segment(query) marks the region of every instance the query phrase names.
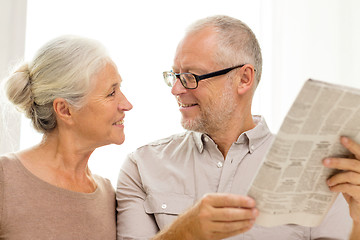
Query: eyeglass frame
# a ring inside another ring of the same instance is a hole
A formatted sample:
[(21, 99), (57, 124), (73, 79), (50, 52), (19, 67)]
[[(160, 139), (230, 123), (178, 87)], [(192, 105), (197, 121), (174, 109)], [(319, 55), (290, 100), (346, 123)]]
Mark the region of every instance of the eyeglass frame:
[[(231, 71), (235, 69), (240, 67), (241, 68), (247, 64), (242, 64), (236, 66), (224, 69), (209, 73), (201, 75), (197, 75), (192, 73), (175, 73), (171, 70), (172, 71), (167, 71), (163, 72), (163, 75), (164, 79), (168, 86), (172, 87), (175, 85), (170, 86), (168, 83), (167, 79), (165, 76), (165, 74), (171, 73), (172, 74), (177, 78), (179, 79), (183, 87), (187, 89), (196, 89), (198, 86), (198, 82), (201, 80), (207, 79), (213, 77), (220, 76), (226, 74)], [(183, 82), (183, 78), (182, 80), (180, 76), (184, 74), (189, 74), (193, 75), (196, 81), (196, 86), (192, 88), (188, 87), (185, 86)]]

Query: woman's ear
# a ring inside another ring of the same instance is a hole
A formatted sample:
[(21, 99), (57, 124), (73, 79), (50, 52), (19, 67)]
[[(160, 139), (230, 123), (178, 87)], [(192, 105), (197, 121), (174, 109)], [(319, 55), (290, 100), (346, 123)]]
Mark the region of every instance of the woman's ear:
[(62, 98), (56, 98), (53, 102), (53, 106), (57, 119), (69, 124), (73, 123), (72, 122), (72, 116), (70, 106), (66, 100)]
[(240, 70), (239, 72), (240, 76), (240, 79), (238, 87), (238, 93), (241, 94), (241, 95), (254, 88), (255, 80), (255, 71), (253, 66), (249, 64), (245, 64)]

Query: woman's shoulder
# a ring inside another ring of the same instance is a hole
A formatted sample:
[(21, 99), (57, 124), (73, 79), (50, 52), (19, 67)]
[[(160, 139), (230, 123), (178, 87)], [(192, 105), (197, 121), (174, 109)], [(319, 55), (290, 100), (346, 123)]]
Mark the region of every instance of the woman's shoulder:
[(8, 154), (0, 155), (0, 181), (3, 182), (10, 176), (14, 177), (15, 179), (18, 175), (18, 170), (17, 172), (19, 165), (19, 161), (16, 156), (15, 153), (6, 153)]
[(112, 185), (110, 180), (106, 178), (100, 176), (96, 174), (93, 174), (93, 176), (99, 188), (103, 189), (107, 191), (113, 192), (115, 191), (113, 186)]
[(16, 153), (6, 153), (8, 154), (0, 155), (0, 166), (8, 165), (10, 165), (8, 164), (13, 165), (17, 163), (17, 158), (15, 154)]

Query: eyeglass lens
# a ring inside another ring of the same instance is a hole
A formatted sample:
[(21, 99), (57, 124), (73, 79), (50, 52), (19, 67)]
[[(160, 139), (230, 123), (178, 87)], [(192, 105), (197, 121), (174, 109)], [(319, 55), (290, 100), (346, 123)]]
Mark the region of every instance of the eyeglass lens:
[(196, 88), (197, 86), (197, 82), (193, 74), (189, 73), (182, 73), (184, 74), (180, 74), (180, 79), (182, 83), (182, 85), (186, 88)]
[(189, 73), (176, 74), (172, 72), (165, 72), (164, 71), (163, 76), (167, 85), (171, 87), (175, 84), (176, 78), (179, 77), (179, 79), (182, 84), (185, 88), (196, 88), (197, 86), (197, 82), (195, 77), (193, 74)]
[(163, 75), (164, 78), (166, 83), (169, 87), (172, 87), (174, 85), (176, 78), (175, 74), (172, 72), (164, 72)]

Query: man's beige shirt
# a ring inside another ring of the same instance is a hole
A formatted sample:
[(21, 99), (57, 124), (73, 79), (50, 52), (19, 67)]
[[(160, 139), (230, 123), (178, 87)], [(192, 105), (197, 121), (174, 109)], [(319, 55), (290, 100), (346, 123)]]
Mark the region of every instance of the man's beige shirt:
[[(117, 188), (118, 216), (117, 223), (118, 239), (149, 239), (166, 226), (176, 219), (176, 217), (190, 207), (206, 193), (222, 192), (246, 195), (249, 186), (266, 152), (270, 146), (273, 138), (263, 118), (258, 116), (254, 116), (256, 127), (240, 135), (237, 141), (233, 143), (225, 159), (211, 138), (204, 134), (190, 131), (163, 139), (141, 147), (129, 155), (120, 171)], [(340, 196), (324, 221), (319, 227), (312, 228), (295, 225), (286, 225), (270, 228), (266, 228), (256, 225), (248, 232), (228, 239), (263, 239), (270, 240), (315, 239), (319, 238), (338, 239), (347, 239), (351, 228), (351, 219), (348, 213), (348, 208), (344, 198)]]

